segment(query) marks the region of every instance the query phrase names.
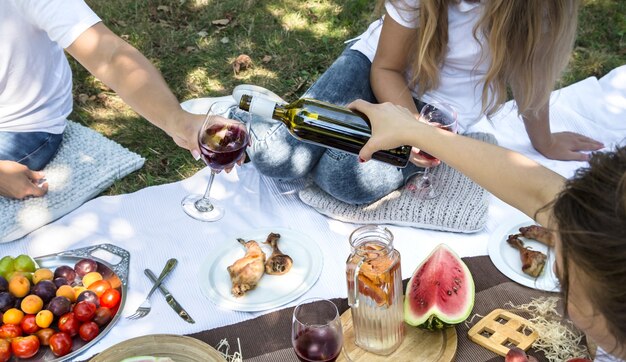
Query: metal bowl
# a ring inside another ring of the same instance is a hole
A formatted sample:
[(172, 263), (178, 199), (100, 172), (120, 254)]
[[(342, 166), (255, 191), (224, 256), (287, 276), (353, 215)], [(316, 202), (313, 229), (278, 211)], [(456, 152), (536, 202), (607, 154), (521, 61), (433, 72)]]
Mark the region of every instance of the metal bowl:
[[(100, 332), (93, 340), (86, 342), (81, 339), (77, 336), (73, 337), (73, 344), (71, 352), (64, 356), (56, 357), (52, 352), (48, 346), (41, 346), (40, 350), (34, 357), (27, 359), (21, 359), (18, 361), (44, 361), (49, 362), (53, 361), (58, 362), (71, 360), (82, 353), (95, 344), (109, 332), (120, 318), (126, 300), (127, 290), (130, 253), (123, 249), (111, 244), (102, 244), (58, 253), (34, 258), (40, 268), (48, 268), (53, 270), (60, 266), (65, 265), (72, 267), (80, 260), (84, 258), (88, 258), (97, 262), (97, 270), (103, 277), (103, 279), (109, 281), (113, 288), (117, 289), (121, 295), (120, 303), (116, 312), (112, 319)], [(98, 258), (93, 255), (96, 251), (105, 251), (122, 259), (117, 264), (113, 265), (105, 261)]]

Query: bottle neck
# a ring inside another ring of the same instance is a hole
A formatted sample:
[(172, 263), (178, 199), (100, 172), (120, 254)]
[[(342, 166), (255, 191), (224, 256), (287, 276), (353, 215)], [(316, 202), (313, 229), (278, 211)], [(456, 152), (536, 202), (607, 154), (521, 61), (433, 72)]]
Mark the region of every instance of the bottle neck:
[(276, 102), (266, 99), (262, 97), (253, 97), (249, 95), (243, 95), (240, 101), (239, 108), (252, 114), (265, 118), (271, 118), (281, 120), (285, 115), (285, 111), (284, 107), (279, 106)]

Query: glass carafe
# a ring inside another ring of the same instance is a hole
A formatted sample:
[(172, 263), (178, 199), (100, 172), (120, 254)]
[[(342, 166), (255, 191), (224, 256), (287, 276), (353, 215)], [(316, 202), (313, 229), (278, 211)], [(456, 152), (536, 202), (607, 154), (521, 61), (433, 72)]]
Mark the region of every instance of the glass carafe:
[(370, 352), (383, 355), (391, 354), (401, 344), (404, 337), (403, 300), (402, 279), (399, 252), (393, 248), (393, 236), (388, 229), (374, 225), (366, 225), (355, 230), (350, 236), (351, 253), (347, 260), (346, 272), (348, 291), (348, 301), (351, 311), (356, 345)]

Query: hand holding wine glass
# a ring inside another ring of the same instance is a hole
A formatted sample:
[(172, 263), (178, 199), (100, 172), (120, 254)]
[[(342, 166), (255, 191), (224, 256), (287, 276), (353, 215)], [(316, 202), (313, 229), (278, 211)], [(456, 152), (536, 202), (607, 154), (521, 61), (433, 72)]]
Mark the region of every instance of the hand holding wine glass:
[(237, 106), (227, 102), (216, 102), (210, 108), (198, 135), (198, 142), (203, 160), (211, 169), (211, 175), (204, 195), (189, 195), (183, 199), (182, 204), (183, 209), (189, 216), (202, 221), (216, 221), (224, 217), (224, 209), (210, 199), (210, 191), (215, 175), (225, 169), (229, 170), (237, 163), (241, 162), (245, 154), (245, 150), (249, 143), (249, 136), (246, 128), (246, 124), (238, 120), (224, 118), (223, 115), (229, 115)]

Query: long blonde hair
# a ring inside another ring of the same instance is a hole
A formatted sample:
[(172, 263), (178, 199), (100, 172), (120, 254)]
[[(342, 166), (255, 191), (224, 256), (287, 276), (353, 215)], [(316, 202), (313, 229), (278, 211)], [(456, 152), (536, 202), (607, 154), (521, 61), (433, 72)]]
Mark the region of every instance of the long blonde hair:
[[(482, 111), (487, 114), (491, 114), (499, 109), (507, 100), (507, 87), (510, 87), (518, 107), (518, 113), (526, 116), (535, 115), (548, 103), (550, 94), (569, 60), (575, 38), (579, 0), (483, 0), (483, 15), (474, 28), (473, 34), (476, 39), (479, 31), (483, 33), (491, 63), (485, 76), (482, 92)], [(450, 4), (460, 0), (419, 0), (419, 9), (410, 9), (404, 0), (390, 0), (401, 10), (415, 10), (419, 16), (415, 48), (411, 51), (412, 71), (412, 85), (417, 85), (420, 96), (427, 91), (438, 87), (440, 67), (444, 60), (448, 39), (448, 8)]]

